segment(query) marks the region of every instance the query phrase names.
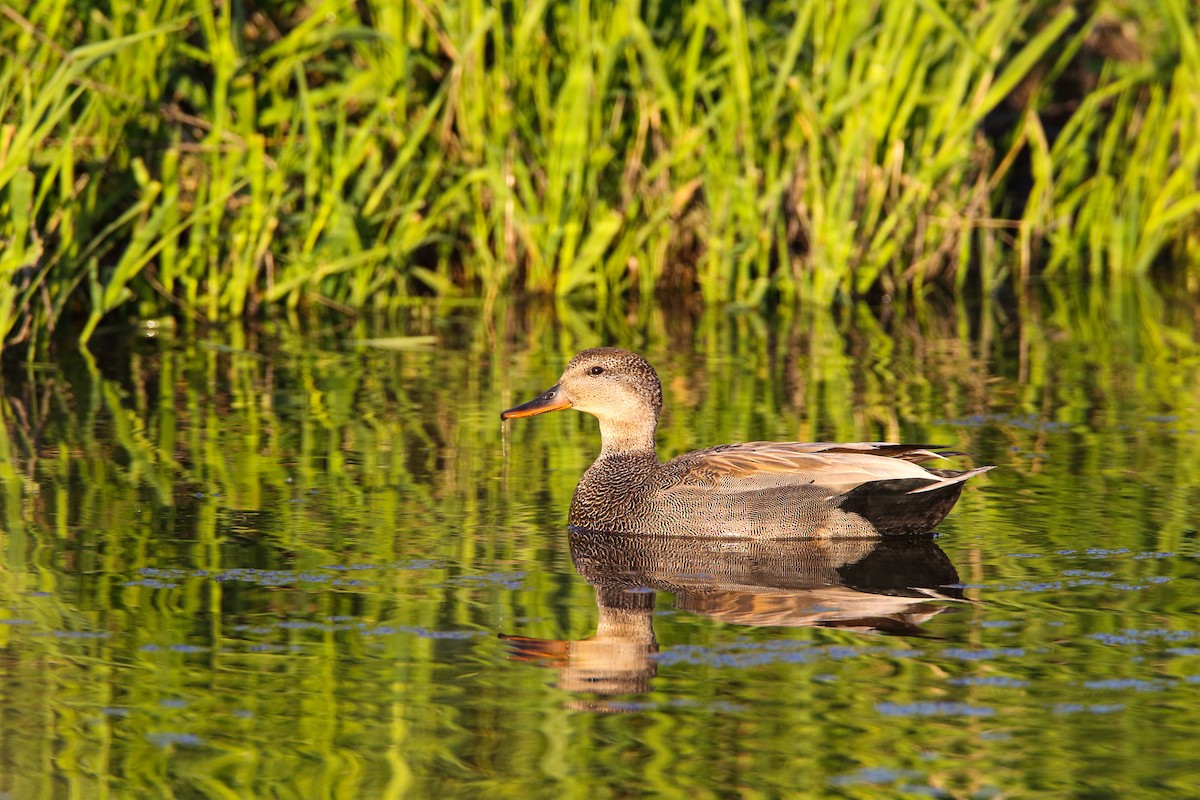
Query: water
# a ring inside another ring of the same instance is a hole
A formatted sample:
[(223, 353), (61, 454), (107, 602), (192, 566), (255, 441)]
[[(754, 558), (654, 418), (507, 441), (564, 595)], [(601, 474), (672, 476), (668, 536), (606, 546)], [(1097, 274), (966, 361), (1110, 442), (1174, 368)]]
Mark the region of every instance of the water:
[[(905, 320), (892, 308), (774, 316), (650, 313), (598, 318), (565, 310), (418, 306), (402, 317), (305, 331), (278, 322), (255, 334), (223, 329), (163, 340), (107, 331), (93, 363), (64, 347), (57, 361), (7, 371), (0, 443), (0, 797), (624, 797), (629, 796), (1196, 797), (1200, 792), (1197, 713), (1200, 709), (1200, 516), (1200, 353), (1191, 309), (1142, 294), (1096, 297), (1081, 292), (1006, 311), (938, 309)], [(896, 439), (942, 442), (998, 468), (971, 485), (935, 540), (816, 552), (809, 545), (643, 550), (570, 537), (564, 523), (572, 487), (598, 448), (594, 422), (570, 411), (499, 425), (498, 412), (548, 387), (573, 351), (604, 342), (637, 348), (659, 367), (668, 398), (659, 450), (668, 455), (718, 442), (763, 439)]]

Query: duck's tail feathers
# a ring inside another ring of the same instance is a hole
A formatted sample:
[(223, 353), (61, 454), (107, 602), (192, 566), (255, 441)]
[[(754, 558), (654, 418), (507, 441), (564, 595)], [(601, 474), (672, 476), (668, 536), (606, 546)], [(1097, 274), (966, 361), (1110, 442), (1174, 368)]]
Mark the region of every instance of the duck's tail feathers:
[(907, 493), (914, 494), (940, 490), (955, 484), (960, 484), (972, 477), (985, 473), (994, 468), (994, 464), (969, 470), (948, 470), (925, 468), (931, 473), (943, 479), (911, 490)]
[(965, 481), (992, 468), (988, 466), (964, 471), (930, 469), (932, 481), (919, 478), (887, 479), (866, 482), (841, 495), (837, 505), (841, 510), (857, 514), (866, 519), (883, 535), (910, 535), (930, 532), (944, 520), (959, 498)]

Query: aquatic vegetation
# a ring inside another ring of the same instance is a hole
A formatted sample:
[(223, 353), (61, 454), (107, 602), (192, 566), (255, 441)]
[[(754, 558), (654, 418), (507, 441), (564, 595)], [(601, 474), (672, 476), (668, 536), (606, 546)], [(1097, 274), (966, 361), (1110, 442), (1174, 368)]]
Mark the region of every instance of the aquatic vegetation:
[(85, 341), (112, 312), (139, 318), (226, 319), (273, 307), (391, 308), (415, 295), (496, 297), (514, 291), (585, 297), (600, 307), (665, 291), (697, 294), (709, 303), (759, 304), (771, 296), (825, 304), (871, 292), (919, 296), (928, 282), (1023, 283), (1038, 273), (1141, 275), (1163, 262), (1195, 282), (1200, 160), (1200, 11), (1186, 0), (1106, 0), (1081, 10), (1047, 0), (764, 3), (546, 2), (215, 4), (192, 0), (96, 3), (38, 0), (21, 11), (4, 5), (0, 23), (0, 341), (40, 340), (64, 318), (79, 319)]

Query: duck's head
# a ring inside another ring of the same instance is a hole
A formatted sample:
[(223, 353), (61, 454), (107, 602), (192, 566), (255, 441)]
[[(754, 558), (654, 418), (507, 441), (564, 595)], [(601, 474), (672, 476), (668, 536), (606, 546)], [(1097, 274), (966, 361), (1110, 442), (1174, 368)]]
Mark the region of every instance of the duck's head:
[(604, 452), (653, 449), (655, 429), (662, 404), (661, 384), (655, 371), (647, 361), (637, 354), (617, 348), (605, 347), (581, 351), (569, 362), (558, 382), (535, 399), (502, 412), (501, 419), (532, 416), (551, 411), (572, 408), (596, 416), (600, 423)]

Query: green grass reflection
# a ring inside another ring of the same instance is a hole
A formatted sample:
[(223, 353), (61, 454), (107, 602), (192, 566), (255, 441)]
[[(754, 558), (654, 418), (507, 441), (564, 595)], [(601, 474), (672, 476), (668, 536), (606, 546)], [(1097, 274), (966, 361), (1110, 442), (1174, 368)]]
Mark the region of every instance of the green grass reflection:
[[(0, 444), (0, 548), (0, 791), (15, 797), (535, 797), (705, 796), (705, 787), (736, 787), (743, 795), (861, 795), (919, 785), (952, 796), (1082, 794), (1158, 786), (1169, 797), (1194, 759), (1186, 724), (1195, 659), (1173, 651), (1190, 647), (1196, 601), (1178, 585), (1197, 576), (1189, 561), (1153, 555), (1193, 550), (1200, 479), (1200, 375), (1194, 311), (1136, 286), (1030, 296), (1011, 306), (818, 310), (696, 315), (660, 307), (620, 317), (568, 306), (430, 305), (340, 328), (213, 329), (167, 341), (113, 341), (104, 361), (72, 360), (5, 377)], [(936, 640), (867, 640), (845, 631), (738, 629), (676, 611), (660, 598), (656, 629), (664, 648), (845, 648), (838, 660), (780, 660), (741, 670), (710, 663), (664, 666), (629, 714), (585, 714), (544, 670), (506, 660), (498, 631), (559, 639), (589, 637), (597, 624), (593, 589), (573, 574), (561, 527), (575, 481), (597, 450), (595, 424), (581, 415), (553, 414), (501, 428), (498, 411), (547, 387), (576, 349), (602, 342), (637, 347), (661, 369), (669, 408), (659, 442), (664, 455), (718, 442), (755, 439), (918, 439), (943, 442), (1001, 467), (967, 491), (940, 539), (979, 602), (935, 621)]]

